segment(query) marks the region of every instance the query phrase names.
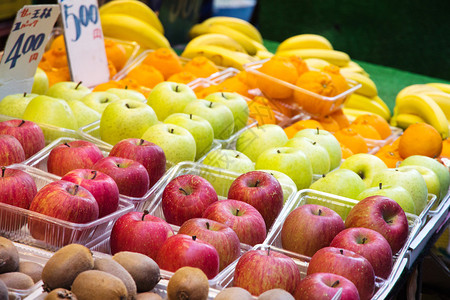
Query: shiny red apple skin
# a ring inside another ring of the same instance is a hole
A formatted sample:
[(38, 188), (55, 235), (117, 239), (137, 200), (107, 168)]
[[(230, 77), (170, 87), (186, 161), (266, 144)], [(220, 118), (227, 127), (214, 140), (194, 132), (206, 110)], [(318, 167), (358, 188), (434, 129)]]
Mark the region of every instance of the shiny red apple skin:
[(25, 153), (23, 148), (19, 141), (15, 137), (11, 135), (4, 134), (0, 134), (0, 166), (6, 166), (17, 163), (22, 163), (25, 159)]
[(21, 144), (24, 150), (26, 160), (27, 159), (45, 147), (45, 138), (42, 129), (35, 123), (31, 121), (24, 120), (18, 119), (13, 119), (0, 122), (0, 134), (8, 134), (14, 136)]
[(359, 300), (359, 294), (355, 285), (349, 280), (342, 276), (331, 273), (315, 273), (307, 276), (299, 283), (294, 294), (296, 300), (308, 300), (312, 299), (317, 300), (331, 300), (340, 289), (342, 289), (340, 300)]

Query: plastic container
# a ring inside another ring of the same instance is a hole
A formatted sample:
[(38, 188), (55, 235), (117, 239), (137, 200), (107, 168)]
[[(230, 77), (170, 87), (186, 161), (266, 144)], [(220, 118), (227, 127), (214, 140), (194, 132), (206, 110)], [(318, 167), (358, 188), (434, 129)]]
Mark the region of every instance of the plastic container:
[[(115, 221), (122, 215), (133, 210), (134, 208), (133, 204), (120, 197), (118, 209), (113, 213), (93, 221), (86, 223), (75, 223), (66, 221), (52, 217), (26, 209), (2, 203), (0, 203), (0, 218), (9, 220), (0, 226), (0, 235), (14, 241), (53, 251), (62, 247), (70, 243), (78, 243), (83, 245), (100, 236), (105, 232), (110, 231)], [(10, 168), (18, 169), (26, 172), (32, 176), (39, 190), (44, 186), (52, 182), (60, 179), (59, 177), (48, 173), (33, 167), (20, 164), (10, 166)]]

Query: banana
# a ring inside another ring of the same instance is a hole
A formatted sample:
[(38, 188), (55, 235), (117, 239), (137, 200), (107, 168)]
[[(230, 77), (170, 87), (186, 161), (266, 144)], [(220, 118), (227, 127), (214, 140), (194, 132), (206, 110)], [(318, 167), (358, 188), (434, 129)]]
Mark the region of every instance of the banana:
[(450, 121), (450, 94), (443, 92), (425, 92), (423, 93), (431, 98), (437, 103), (444, 113), (448, 121), (449, 119)]
[(259, 59), (262, 60), (270, 58), (273, 56), (274, 56), (274, 54), (268, 51), (262, 50), (257, 50), (256, 54), (254, 56)]
[(350, 72), (346, 72), (342, 74), (345, 78), (355, 81), (361, 84), (361, 87), (355, 91), (355, 93), (371, 98), (377, 96), (378, 94), (377, 88), (374, 82), (369, 78), (359, 73)]
[(347, 66), (343, 67), (340, 68), (340, 72), (343, 74), (351, 72), (352, 73), (359, 73), (367, 77), (371, 77), (370, 76), (360, 65), (353, 61), (350, 61)]
[(446, 93), (450, 93), (450, 84), (442, 83), (427, 83), (427, 85), (437, 88)]
[(239, 18), (223, 16), (217, 16), (211, 17), (201, 23), (207, 26), (214, 24), (218, 24), (223, 25), (238, 31), (255, 41), (261, 44), (263, 43), (262, 37), (258, 29), (249, 22)]
[(300, 49), (324, 49), (333, 50), (333, 47), (329, 40), (323, 36), (315, 34), (300, 34), (288, 38), (281, 42), (278, 47), (276, 52), (289, 50)]
[(158, 31), (162, 34), (164, 34), (164, 29), (162, 24), (155, 12), (148, 6), (144, 3), (140, 1), (130, 0), (114, 0), (116, 1), (111, 1), (104, 4), (99, 8), (99, 13), (101, 17), (107, 14), (123, 14), (131, 16), (136, 18), (154, 27)]
[(230, 37), (223, 34), (211, 33), (207, 33), (202, 35), (201, 35), (194, 38), (187, 43), (186, 48), (192, 47), (196, 47), (202, 45), (213, 45), (225, 48), (234, 51), (246, 53), (245, 49), (240, 44)]
[(239, 31), (221, 24), (211, 24), (208, 28), (208, 32), (211, 33), (218, 33), (226, 35), (233, 39), (241, 45), (246, 51), (249, 55), (255, 55), (258, 49), (256, 47), (252, 42), (252, 40), (247, 36)]
[(275, 54), (285, 56), (298, 56), (304, 59), (313, 58), (317, 58), (322, 59), (330, 63), (340, 67), (346, 66), (350, 60), (350, 58), (348, 54), (344, 52), (335, 50), (321, 49), (296, 49), (292, 50), (279, 51)]
[(316, 69), (320, 70), (327, 66), (331, 64), (325, 60), (317, 58), (306, 58), (308, 59), (304, 59), (304, 61), (310, 69)]
[(257, 50), (268, 51), (269, 51), (264, 45), (256, 41), (251, 39), (252, 40), (250, 40), (253, 45), (254, 45)]
[[(441, 135), (443, 139), (447, 138), (449, 133), (449, 123), (444, 113), (437, 103), (430, 97), (426, 95), (422, 94), (413, 94), (402, 97), (396, 97), (396, 105), (394, 109), (394, 115), (395, 117), (401, 114), (413, 114), (418, 116), (422, 118), (427, 123), (433, 126)], [(394, 122), (396, 119), (394, 117)]]
[(345, 102), (344, 105), (345, 108), (349, 108), (358, 109), (363, 111), (370, 112), (377, 114), (384, 118), (385, 120), (389, 120), (390, 118), (390, 114), (386, 112), (385, 108), (375, 101), (365, 96), (358, 94), (353, 93), (349, 97)]
[(364, 110), (357, 109), (344, 107), (342, 110), (350, 122), (354, 121), (357, 117), (362, 116), (360, 115), (374, 114), (373, 112), (369, 112)]
[(409, 127), (411, 125), (417, 123), (427, 123), (424, 119), (417, 115), (405, 113), (403, 113), (397, 115), (391, 119), (391, 125), (405, 129)]
[(376, 97), (372, 97), (371, 99), (381, 105), (390, 116), (391, 114), (391, 112), (388, 106), (379, 96), (374, 96)]
[(107, 14), (102, 16), (101, 17), (101, 22), (104, 35), (109, 37), (126, 40), (133, 40), (140, 44), (144, 49), (170, 48), (170, 43), (162, 34), (153, 27), (139, 19), (122, 14)]
[(414, 85), (410, 85), (404, 88), (397, 94), (396, 98), (401, 98), (407, 95), (415, 94), (419, 94), (429, 92), (440, 92), (441, 90), (432, 86), (430, 86), (426, 84), (412, 84)]
[(244, 53), (237, 52), (226, 49), (221, 47), (210, 45), (203, 45), (199, 46), (187, 48), (182, 52), (181, 56), (187, 58), (193, 58), (196, 56), (204, 56), (211, 60), (216, 64), (225, 67), (233, 67), (240, 70), (244, 70), (243, 65), (257, 60), (257, 59)]

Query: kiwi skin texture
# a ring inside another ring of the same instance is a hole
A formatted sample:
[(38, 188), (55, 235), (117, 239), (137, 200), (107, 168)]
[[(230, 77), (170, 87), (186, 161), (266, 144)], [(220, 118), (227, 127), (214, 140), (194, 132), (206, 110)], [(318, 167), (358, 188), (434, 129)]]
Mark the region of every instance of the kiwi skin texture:
[(194, 300), (205, 300), (208, 298), (209, 288), (209, 284), (208, 279), (204, 272), (198, 268), (190, 267), (183, 267), (178, 269), (169, 280), (168, 284), (167, 289), (168, 300), (181, 300), (185, 299)]
[(34, 283), (38, 282), (42, 277), (42, 273), (43, 267), (42, 265), (35, 262), (29, 261), (20, 261), (19, 264), (18, 272), (20, 272), (28, 275), (32, 278)]
[(140, 293), (136, 296), (135, 300), (163, 300), (163, 298), (159, 295), (155, 293), (151, 292), (143, 292), (145, 293)]
[(31, 288), (34, 284), (34, 283), (31, 277), (26, 274), (18, 272), (10, 272), (6, 273), (0, 274), (0, 280), (1, 280), (5, 283), (8, 288), (13, 289), (23, 289), (23, 290)]
[(117, 262), (110, 258), (97, 258), (94, 262), (94, 270), (104, 271), (117, 277), (124, 283), (127, 289), (128, 299), (134, 300), (137, 293), (137, 289), (136, 284), (133, 278), (127, 270), (121, 265)]
[(275, 288), (277, 289), (272, 289), (265, 292), (259, 295), (258, 300), (295, 300), (293, 296), (288, 292), (282, 289), (281, 289)]
[(46, 296), (44, 300), (59, 300), (63, 299), (70, 300), (77, 300), (76, 296), (70, 291), (62, 288), (57, 288), (52, 291)]
[(1, 280), (0, 281), (0, 300), (8, 300), (9, 296), (8, 295), (8, 289), (5, 283)]
[(89, 270), (81, 273), (74, 279), (71, 290), (76, 296), (78, 300), (126, 300), (128, 297), (126, 286), (118, 277), (103, 271), (95, 270)]
[(19, 267), (19, 254), (17, 249), (13, 243), (13, 242), (6, 238), (2, 237), (0, 237), (0, 273), (15, 272)]
[(251, 294), (246, 290), (242, 288), (238, 287), (228, 287), (230, 288), (226, 288), (217, 294), (217, 296), (213, 299), (218, 300), (232, 300), (236, 299), (245, 300), (252, 300), (253, 298)]

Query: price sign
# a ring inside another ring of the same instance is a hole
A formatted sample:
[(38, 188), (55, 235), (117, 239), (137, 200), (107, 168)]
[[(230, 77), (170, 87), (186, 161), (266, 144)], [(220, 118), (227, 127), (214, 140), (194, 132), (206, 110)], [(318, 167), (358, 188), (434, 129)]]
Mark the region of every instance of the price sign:
[(44, 52), (48, 38), (59, 15), (60, 9), (58, 5), (25, 5), (17, 14), (12, 27), (10, 35), (8, 37), (4, 52), (0, 64), (0, 100), (7, 95), (17, 93), (31, 92), (33, 81), (33, 77)]
[(60, 5), (63, 24), (65, 41), (72, 80), (77, 82), (82, 81), (84, 85), (91, 87), (109, 80), (109, 72), (104, 43), (103, 34), (101, 26), (97, 0), (58, 0)]

